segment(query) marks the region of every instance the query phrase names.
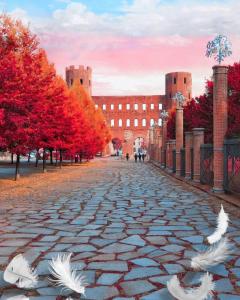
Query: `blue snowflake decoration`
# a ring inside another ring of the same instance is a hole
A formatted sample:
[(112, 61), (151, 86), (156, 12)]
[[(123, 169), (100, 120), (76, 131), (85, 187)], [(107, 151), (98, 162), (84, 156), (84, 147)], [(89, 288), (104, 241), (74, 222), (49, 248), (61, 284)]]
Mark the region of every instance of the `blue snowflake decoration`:
[(232, 55), (232, 46), (230, 42), (227, 38), (227, 37), (222, 35), (218, 35), (213, 41), (209, 41), (207, 45), (207, 49), (206, 54), (207, 57), (211, 57), (214, 56), (214, 58), (219, 64), (228, 56)]

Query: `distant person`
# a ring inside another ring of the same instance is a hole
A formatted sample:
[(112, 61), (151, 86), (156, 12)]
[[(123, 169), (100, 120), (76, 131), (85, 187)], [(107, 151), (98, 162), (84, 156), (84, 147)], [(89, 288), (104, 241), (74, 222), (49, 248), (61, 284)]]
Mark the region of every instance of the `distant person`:
[(128, 162), (129, 158), (129, 153), (127, 153), (126, 155), (126, 159)]
[(140, 152), (139, 151), (138, 158), (141, 163), (141, 160), (142, 156)]
[(137, 163), (138, 156), (136, 152), (135, 153), (134, 155), (135, 161)]
[(145, 154), (143, 152), (142, 154), (142, 159), (143, 163), (145, 159)]

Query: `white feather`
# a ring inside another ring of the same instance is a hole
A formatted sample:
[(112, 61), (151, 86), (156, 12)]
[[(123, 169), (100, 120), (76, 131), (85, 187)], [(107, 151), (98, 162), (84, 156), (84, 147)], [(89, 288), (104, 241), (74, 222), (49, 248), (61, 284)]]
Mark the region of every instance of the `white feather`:
[(181, 300), (202, 300), (206, 299), (210, 296), (212, 295), (212, 291), (214, 290), (214, 284), (212, 280), (212, 275), (209, 275), (209, 273), (204, 274), (201, 279), (201, 284), (200, 286), (196, 288), (186, 289), (186, 290), (180, 286), (180, 283), (177, 276), (175, 274), (167, 283), (167, 287), (169, 291), (176, 299)]
[(216, 245), (211, 246), (206, 252), (200, 253), (196, 256), (192, 258), (191, 263), (191, 267), (196, 270), (200, 269), (205, 270), (209, 267), (214, 266), (218, 264), (223, 262), (231, 252), (229, 248), (230, 248), (230, 244), (228, 242), (227, 238), (224, 238)]
[(11, 283), (11, 284), (15, 284), (20, 288), (30, 288), (35, 286), (37, 282), (37, 276), (35, 272), (31, 267), (28, 262), (23, 256), (24, 255), (20, 254), (16, 256), (15, 256), (9, 264), (4, 272), (3, 277), (5, 281)]
[(208, 236), (207, 239), (209, 243), (210, 244), (211, 244), (215, 243), (221, 239), (221, 238), (226, 232), (227, 231), (229, 218), (227, 213), (225, 213), (225, 212), (222, 205), (221, 204), (221, 209), (218, 216), (218, 223), (217, 227), (215, 231), (212, 235)]
[(55, 282), (57, 286), (64, 286), (65, 289), (69, 289), (81, 294), (85, 295), (85, 288), (86, 284), (85, 279), (81, 274), (77, 275), (75, 270), (71, 270), (70, 260), (72, 253), (68, 254), (58, 255), (57, 258), (53, 258), (50, 264), (51, 268), (50, 270), (52, 274), (55, 278), (53, 281)]

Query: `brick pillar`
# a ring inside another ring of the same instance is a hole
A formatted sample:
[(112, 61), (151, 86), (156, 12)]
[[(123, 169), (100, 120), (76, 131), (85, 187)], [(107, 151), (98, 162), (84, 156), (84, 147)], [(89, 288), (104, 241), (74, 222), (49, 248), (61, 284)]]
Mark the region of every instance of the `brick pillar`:
[(191, 132), (185, 132), (185, 178), (189, 180), (190, 178), (191, 180), (191, 149), (193, 146), (193, 133)]
[(228, 91), (227, 80), (228, 67), (223, 65), (217, 65), (213, 67), (213, 79), (214, 83), (213, 96), (213, 146), (214, 144), (213, 151), (213, 158), (214, 180), (213, 191), (218, 192), (223, 192), (223, 178), (224, 174), (223, 167), (224, 156), (223, 151), (224, 138), (227, 130), (228, 125), (227, 123), (228, 119), (228, 115), (227, 92)]
[(193, 131), (193, 153), (194, 169), (193, 180), (196, 182), (200, 182), (200, 148), (201, 144), (204, 144), (204, 129), (202, 128), (194, 128)]
[(173, 169), (173, 151), (176, 147), (176, 140), (174, 139), (170, 139), (172, 140), (169, 140), (170, 155), (169, 162), (169, 169), (172, 173)]
[(166, 146), (167, 136), (167, 119), (164, 119), (163, 117), (162, 122), (162, 140), (161, 157), (161, 163), (162, 167), (164, 167), (165, 155)]
[(183, 107), (177, 107), (176, 112), (176, 175), (179, 176), (180, 176), (181, 170), (181, 155), (180, 151), (183, 146)]

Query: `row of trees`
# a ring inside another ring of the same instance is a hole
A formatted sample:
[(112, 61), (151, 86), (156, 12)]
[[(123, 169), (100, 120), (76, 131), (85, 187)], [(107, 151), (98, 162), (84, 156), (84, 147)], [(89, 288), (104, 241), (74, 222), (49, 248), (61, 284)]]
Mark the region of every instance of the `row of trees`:
[(79, 83), (75, 83), (69, 91), (63, 79), (57, 75), (53, 64), (49, 63), (45, 51), (39, 46), (39, 42), (36, 36), (26, 27), (19, 21), (14, 20), (6, 15), (0, 15), (0, 57), (1, 61), (0, 66), (0, 147), (2, 151), (8, 151), (13, 154), (17, 154), (16, 175), (18, 172), (18, 167), (21, 155), (25, 155), (34, 150), (43, 149), (43, 166), (45, 169), (45, 154), (46, 150), (52, 151), (59, 151), (61, 158), (63, 150), (71, 156), (79, 155), (81, 157), (90, 158), (103, 149), (110, 139), (110, 134), (101, 111), (96, 109), (93, 101), (85, 90)]
[[(205, 128), (205, 143), (213, 143), (213, 81), (206, 81), (206, 92), (202, 95), (193, 99), (187, 103), (184, 107), (184, 131), (190, 131), (194, 128)], [(228, 77), (228, 87), (229, 91), (228, 102), (228, 128), (227, 137), (230, 138), (236, 137), (240, 137), (240, 63), (235, 63), (231, 66), (229, 66)], [(168, 138), (175, 139), (175, 128), (176, 108), (173, 108), (170, 112), (167, 126), (168, 134)]]

